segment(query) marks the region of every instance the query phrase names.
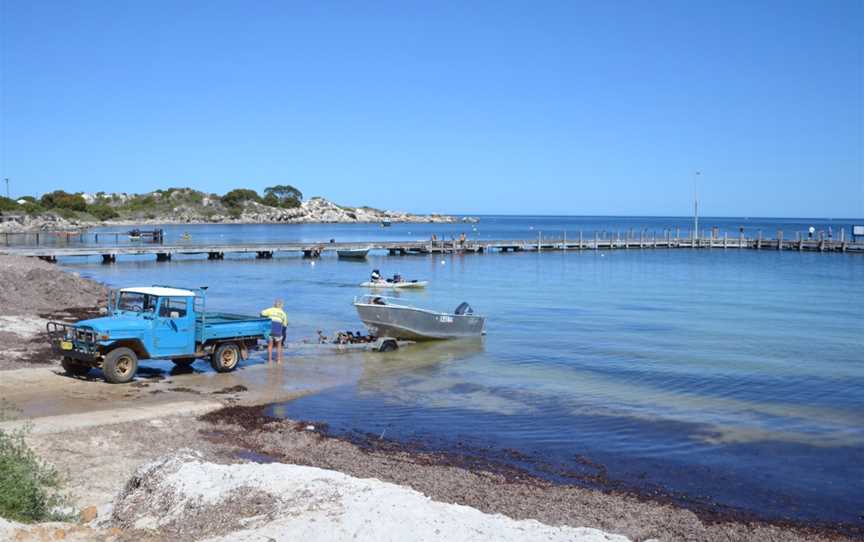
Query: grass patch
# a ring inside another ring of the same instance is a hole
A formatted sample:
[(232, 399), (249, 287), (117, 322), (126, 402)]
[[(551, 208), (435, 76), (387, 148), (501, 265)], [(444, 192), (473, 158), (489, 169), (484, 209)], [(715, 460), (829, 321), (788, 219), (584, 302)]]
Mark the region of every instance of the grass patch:
[[(19, 522), (56, 521), (70, 520), (69, 516), (60, 510), (67, 505), (67, 500), (61, 493), (62, 479), (56, 470), (38, 457), (25, 441), (28, 429), (7, 431), (0, 429), (0, 517)], [(13, 409), (7, 404), (0, 404), (0, 421), (8, 419), (8, 413)]]

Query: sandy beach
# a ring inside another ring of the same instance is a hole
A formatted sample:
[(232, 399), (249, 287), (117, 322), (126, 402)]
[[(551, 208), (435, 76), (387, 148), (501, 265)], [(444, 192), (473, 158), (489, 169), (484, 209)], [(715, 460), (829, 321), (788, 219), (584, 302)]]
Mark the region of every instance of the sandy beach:
[(63, 538), (70, 540), (246, 540), (303, 536), (313, 540), (358, 538), (363, 539), (488, 540), (708, 540), (813, 541), (854, 539), (862, 533), (842, 533), (834, 527), (759, 522), (728, 510), (684, 509), (661, 495), (633, 494), (610, 483), (588, 488), (573, 484), (553, 484), (492, 462), (467, 461), (457, 454), (422, 452), (382, 438), (351, 442), (328, 435), (327, 428), (315, 420), (286, 420), (267, 416), (266, 406), (338, 385), (341, 377), (316, 370), (313, 360), (289, 358), (283, 366), (253, 362), (232, 373), (179, 371), (159, 365), (143, 372), (130, 385), (108, 385), (95, 374), (81, 379), (65, 375), (41, 336), (45, 321), (55, 318), (70, 320), (96, 313), (105, 295), (103, 287), (36, 260), (0, 257), (4, 280), (0, 290), (0, 398), (15, 407), (13, 418), (0, 424), (3, 431), (29, 425), (28, 442), (39, 455), (63, 473), (73, 511), (83, 511), (81, 522), (24, 526), (0, 522), (0, 536), (16, 540)]

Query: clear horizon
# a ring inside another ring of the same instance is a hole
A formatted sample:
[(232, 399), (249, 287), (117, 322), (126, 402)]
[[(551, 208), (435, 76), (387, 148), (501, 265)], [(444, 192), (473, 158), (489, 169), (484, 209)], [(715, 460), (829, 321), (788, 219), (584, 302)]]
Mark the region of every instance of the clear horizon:
[(516, 2), (422, 5), (388, 1), (374, 6), (217, 2), (111, 4), (91, 1), (33, 3), (5, 0), (0, 15), (0, 180), (10, 178), (12, 196), (37, 195), (55, 189), (139, 193), (180, 185), (210, 192), (288, 184), (339, 203), (424, 213), (556, 216), (692, 216), (695, 172), (701, 215), (719, 217), (826, 218), (864, 216), (864, 3), (846, 0), (820, 5), (804, 2), (694, 4), (678, 0), (624, 4), (551, 2), (530, 6)]

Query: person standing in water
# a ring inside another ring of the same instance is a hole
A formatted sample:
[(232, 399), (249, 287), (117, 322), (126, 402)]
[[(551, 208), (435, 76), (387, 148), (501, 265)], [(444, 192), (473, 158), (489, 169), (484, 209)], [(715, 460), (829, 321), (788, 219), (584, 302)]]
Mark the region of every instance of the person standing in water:
[(273, 363), (273, 347), (275, 341), (277, 348), (277, 360), (280, 364), (283, 360), (283, 346), (288, 324), (287, 316), (283, 309), (284, 304), (282, 299), (275, 299), (274, 306), (261, 311), (261, 316), (271, 319), (271, 334), (268, 343), (268, 363)]

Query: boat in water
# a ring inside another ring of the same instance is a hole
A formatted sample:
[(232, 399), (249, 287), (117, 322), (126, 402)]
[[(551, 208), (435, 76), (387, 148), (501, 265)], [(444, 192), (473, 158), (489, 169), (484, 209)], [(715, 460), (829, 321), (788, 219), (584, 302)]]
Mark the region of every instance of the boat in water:
[(428, 281), (412, 280), (393, 281), (388, 279), (389, 280), (373, 281), (369, 281), (361, 283), (362, 287), (377, 289), (413, 289), (424, 288), (428, 285)]
[(370, 247), (363, 248), (343, 249), (337, 250), (338, 258), (347, 259), (364, 259), (367, 257)]
[(463, 302), (451, 313), (439, 312), (400, 304), (392, 298), (370, 294), (356, 298), (353, 303), (361, 320), (367, 327), (372, 335), (379, 337), (390, 337), (398, 339), (419, 340), (451, 339), (473, 337), (478, 337), (485, 334), (485, 317), (474, 314), (469, 304)]

